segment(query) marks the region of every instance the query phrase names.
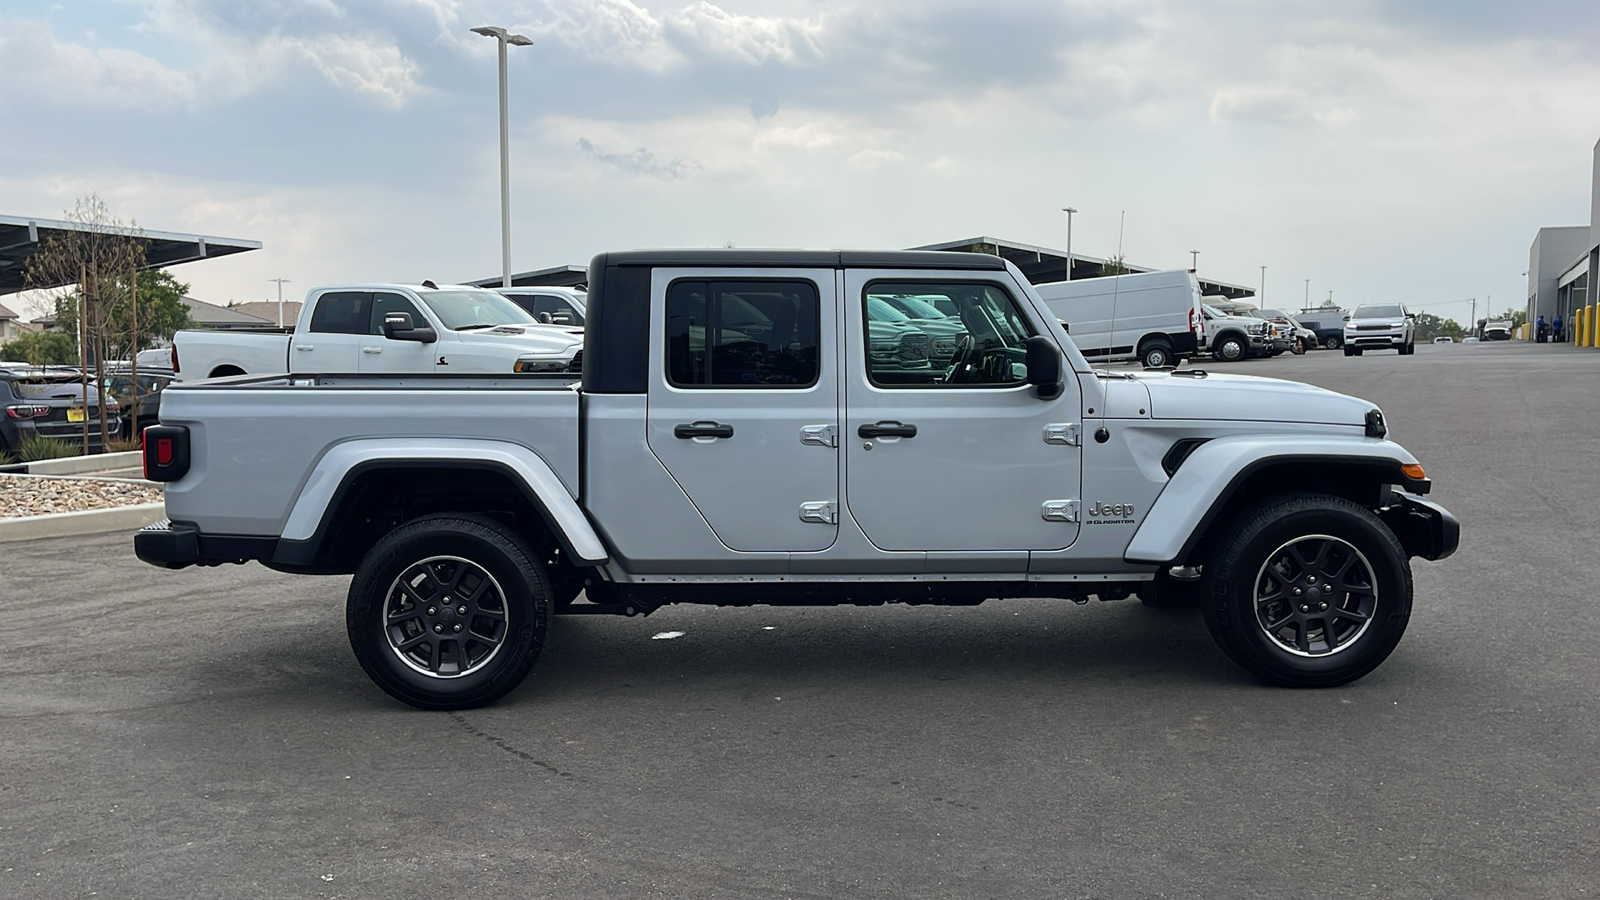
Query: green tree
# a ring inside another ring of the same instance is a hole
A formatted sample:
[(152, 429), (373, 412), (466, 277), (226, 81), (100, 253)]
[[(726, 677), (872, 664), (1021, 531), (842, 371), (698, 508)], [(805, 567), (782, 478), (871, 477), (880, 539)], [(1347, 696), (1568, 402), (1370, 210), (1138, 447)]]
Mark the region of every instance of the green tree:
[[(146, 270), (138, 273), (136, 295), (138, 303), (138, 349), (147, 349), (158, 340), (169, 340), (176, 331), (193, 327), (190, 311), (182, 301), (190, 286), (179, 281), (166, 270)], [(124, 296), (116, 303), (107, 303), (103, 312), (107, 337), (106, 356), (114, 360), (131, 356), (128, 346), (128, 336), (131, 332), (130, 308)], [(57, 296), (54, 311), (57, 328), (70, 334), (77, 334), (77, 314), (80, 303), (79, 292), (73, 291)]]
[(1318, 308), (1323, 309), (1339, 309), (1338, 303), (1330, 297), (1320, 303)]
[(24, 362), (34, 365), (75, 365), (79, 359), (76, 343), (70, 334), (59, 332), (27, 332), (0, 346), (0, 359)]
[(1111, 257), (1107, 259), (1102, 268), (1102, 276), (1111, 276), (1131, 273), (1131, 269), (1126, 263), (1124, 257), (1119, 254)]

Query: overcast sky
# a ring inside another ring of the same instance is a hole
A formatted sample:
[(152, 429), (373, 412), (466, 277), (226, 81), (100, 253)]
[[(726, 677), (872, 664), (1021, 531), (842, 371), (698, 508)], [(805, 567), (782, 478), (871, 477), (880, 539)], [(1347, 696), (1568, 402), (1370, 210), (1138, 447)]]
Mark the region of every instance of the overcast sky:
[(467, 29), (500, 23), (535, 40), (510, 52), (514, 269), (585, 263), (599, 250), (656, 247), (898, 248), (980, 235), (1056, 247), (1065, 245), (1063, 206), (1075, 206), (1074, 250), (1103, 257), (1117, 251), (1119, 212), (1126, 210), (1124, 253), (1133, 264), (1181, 268), (1198, 249), (1201, 276), (1254, 286), (1265, 264), (1268, 305), (1297, 306), (1306, 292), (1345, 303), (1400, 300), (1465, 321), (1467, 296), (1522, 306), (1529, 245), (1538, 226), (1587, 224), (1592, 151), (1600, 132), (1600, 4), (1592, 0), (987, 0), (718, 0), (388, 0), (10, 0), (0, 7), (0, 213), (57, 218), (90, 191), (147, 228), (262, 240), (264, 250), (174, 269), (198, 297), (218, 303), (272, 298), (271, 277), (290, 278), (289, 295), (329, 282), (463, 280), (499, 273), (495, 42)]

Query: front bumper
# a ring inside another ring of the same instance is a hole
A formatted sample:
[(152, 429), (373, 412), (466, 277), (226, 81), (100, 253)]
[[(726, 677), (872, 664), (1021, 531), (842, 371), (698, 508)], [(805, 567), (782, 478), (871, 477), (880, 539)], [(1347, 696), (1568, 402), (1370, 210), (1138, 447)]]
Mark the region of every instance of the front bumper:
[(1392, 491), (1389, 503), (1379, 510), (1380, 517), (1400, 541), (1409, 556), (1433, 560), (1443, 559), (1453, 554), (1459, 547), (1460, 521), (1446, 509), (1417, 495), (1402, 491)]
[(1404, 346), (1406, 342), (1405, 334), (1401, 332), (1396, 333), (1382, 332), (1345, 332), (1345, 345), (1358, 348), (1396, 348)]

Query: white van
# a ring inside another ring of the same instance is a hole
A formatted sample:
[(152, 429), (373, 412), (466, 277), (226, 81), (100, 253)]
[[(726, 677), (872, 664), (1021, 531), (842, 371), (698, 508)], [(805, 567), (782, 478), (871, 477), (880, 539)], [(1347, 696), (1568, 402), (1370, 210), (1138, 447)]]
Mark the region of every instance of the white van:
[(1036, 290), (1059, 320), (1066, 322), (1073, 340), (1085, 357), (1097, 361), (1137, 358), (1147, 368), (1169, 367), (1207, 349), (1205, 316), (1202, 311), (1200, 290), (1195, 275), (1185, 269), (1121, 275), (1036, 285)]

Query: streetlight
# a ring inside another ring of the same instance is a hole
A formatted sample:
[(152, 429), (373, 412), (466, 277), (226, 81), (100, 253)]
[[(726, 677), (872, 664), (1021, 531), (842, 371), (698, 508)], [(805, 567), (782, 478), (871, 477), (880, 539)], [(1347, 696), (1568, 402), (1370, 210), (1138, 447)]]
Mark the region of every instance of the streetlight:
[(1260, 282), (1260, 288), (1258, 292), (1258, 301), (1264, 301), (1264, 296), (1265, 292), (1264, 288), (1265, 278), (1265, 272), (1268, 267), (1264, 265), (1260, 267), (1261, 271)]
[(1066, 251), (1066, 281), (1072, 281), (1072, 263), (1073, 263), (1071, 250), (1072, 244), (1072, 216), (1078, 211), (1074, 208), (1061, 208), (1067, 214)]
[(1305, 279), (1305, 296), (1303, 301), (1305, 308), (1309, 308), (1309, 279)]
[(1197, 271), (1197, 258), (1199, 251), (1197, 250), (1191, 250), (1191, 271)]
[(267, 279), (277, 283), (278, 303), (278, 325), (280, 328), (284, 326), (284, 310), (282, 290), (282, 284), (290, 282), (290, 279), (281, 278)]
[(483, 26), (469, 29), (474, 33), (498, 39), (498, 51), (500, 151), (502, 254), (503, 287), (511, 287), (510, 246), (509, 157), (506, 44), (521, 46), (531, 45), (533, 41), (522, 35), (508, 33), (504, 28), (496, 26)]

